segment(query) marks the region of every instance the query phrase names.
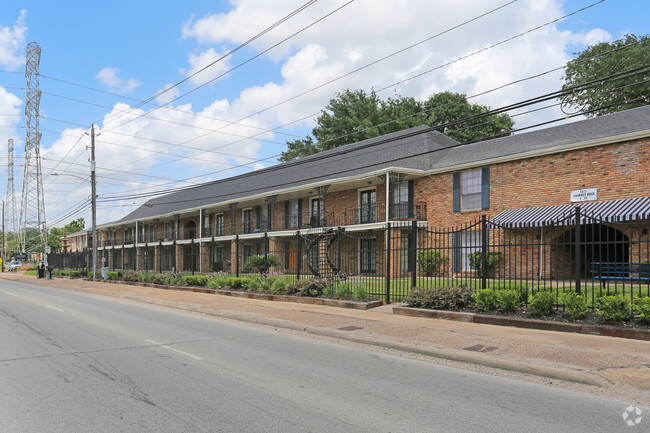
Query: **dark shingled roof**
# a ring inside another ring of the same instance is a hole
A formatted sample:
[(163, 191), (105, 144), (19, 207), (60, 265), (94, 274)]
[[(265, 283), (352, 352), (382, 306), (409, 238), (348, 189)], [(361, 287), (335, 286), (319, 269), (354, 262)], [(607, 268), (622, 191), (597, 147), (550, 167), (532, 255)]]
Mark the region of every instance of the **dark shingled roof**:
[(650, 129), (650, 105), (607, 115), (516, 135), (464, 145), (460, 145), (448, 137), (425, 126), (416, 127), (333, 149), (293, 161), (280, 164), (245, 174), (207, 183), (152, 199), (120, 220), (106, 225), (114, 225), (179, 212), (183, 210), (243, 199), (247, 197), (299, 186), (330, 181), (337, 179), (365, 174), (392, 167), (427, 171), (434, 170), (439, 171), (459, 165), (477, 163), (487, 160), (523, 154), (575, 143), (581, 143)]

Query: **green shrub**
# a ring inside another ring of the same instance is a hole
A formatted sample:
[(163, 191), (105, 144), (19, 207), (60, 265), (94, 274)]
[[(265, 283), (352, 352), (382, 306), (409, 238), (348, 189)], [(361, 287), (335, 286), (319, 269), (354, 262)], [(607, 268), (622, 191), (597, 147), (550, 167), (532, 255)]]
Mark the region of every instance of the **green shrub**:
[(561, 295), (561, 300), (565, 307), (566, 312), (568, 313), (572, 320), (577, 320), (584, 319), (587, 315), (588, 310), (587, 303), (586, 299), (582, 296), (575, 292), (568, 292)]
[(271, 290), (274, 294), (278, 294), (284, 292), (286, 289), (287, 284), (289, 283), (289, 279), (285, 277), (279, 277), (275, 279), (274, 279), (272, 283)]
[(436, 276), (441, 275), (441, 265), (448, 263), (449, 259), (441, 255), (440, 251), (422, 251), (417, 254), (417, 259), (420, 269), (429, 276)]
[(411, 307), (432, 309), (441, 310), (458, 311), (473, 306), (473, 289), (463, 286), (450, 288), (442, 287), (417, 287), (413, 288), (410, 294), (407, 298), (407, 305)]
[(260, 273), (264, 273), (268, 272), (268, 269), (274, 267), (279, 267), (281, 264), (280, 257), (271, 253), (266, 256), (266, 266), (265, 263), (265, 256), (262, 254), (259, 255), (252, 255), (248, 258), (244, 264), (244, 269), (249, 270)]
[(307, 297), (318, 297), (322, 296), (324, 290), (327, 285), (326, 280), (312, 279), (306, 279), (304, 280), (297, 280), (290, 283), (286, 285), (286, 289), (289, 294)]
[(138, 274), (136, 271), (130, 270), (126, 270), (128, 271), (124, 271), (122, 278), (124, 281), (131, 282), (137, 282), (138, 280)]
[(76, 270), (70, 270), (68, 273), (69, 276), (74, 277), (81, 277), (82, 275), (82, 271)]
[(183, 277), (183, 283), (184, 285), (193, 286), (197, 286), (202, 287), (206, 286), (207, 282), (208, 279), (206, 275), (188, 275)]
[(228, 277), (226, 283), (227, 287), (229, 287), (234, 290), (245, 289), (247, 288), (249, 284), (249, 280), (248, 278), (240, 277)]
[(107, 274), (109, 280), (119, 280), (120, 278), (120, 273), (117, 271), (108, 271)]
[(530, 304), (531, 311), (533, 315), (544, 316), (551, 315), (554, 311), (554, 307), (556, 300), (555, 294), (551, 291), (540, 290), (533, 294), (530, 298)]
[(250, 291), (256, 291), (260, 289), (261, 285), (261, 280), (259, 276), (255, 276), (253, 277), (248, 279), (248, 283), (246, 285), (246, 289)]
[(498, 290), (496, 296), (497, 300), (497, 304), (500, 310), (504, 312), (513, 312), (518, 310), (521, 305), (521, 301), (520, 292), (517, 290)]
[(635, 303), (636, 308), (642, 321), (647, 322), (645, 323), (650, 323), (650, 297), (643, 297), (637, 299)]
[[(502, 260), (502, 255), (500, 252), (488, 251), (486, 254), (486, 278), (493, 278), (496, 273), (496, 269)], [(477, 277), (481, 279), (483, 274), (482, 251), (476, 251), (476, 252), (468, 254), (469, 264), (470, 268), (475, 271)]]
[(491, 311), (496, 309), (497, 305), (497, 295), (495, 290), (491, 289), (486, 289), (482, 290), (479, 290), (474, 293), (474, 301), (477, 308), (482, 311)]
[(610, 322), (621, 322), (630, 319), (632, 312), (631, 303), (630, 299), (621, 295), (611, 295), (609, 296), (603, 296), (597, 299), (599, 306), (598, 311), (604, 320)]
[(328, 284), (325, 288), (323, 292), (324, 296), (328, 297), (329, 298), (333, 298), (336, 292), (335, 287), (334, 285)]
[(340, 282), (336, 287), (336, 294), (337, 298), (345, 298), (349, 296), (351, 292), (351, 287), (349, 283), (345, 282)]
[(368, 296), (368, 292), (365, 286), (361, 285), (355, 285), (354, 289), (353, 290), (353, 295), (354, 299), (358, 301), (362, 301), (366, 299)]
[(225, 273), (217, 273), (208, 278), (207, 286), (212, 289), (222, 289), (228, 285), (228, 281), (229, 275)]

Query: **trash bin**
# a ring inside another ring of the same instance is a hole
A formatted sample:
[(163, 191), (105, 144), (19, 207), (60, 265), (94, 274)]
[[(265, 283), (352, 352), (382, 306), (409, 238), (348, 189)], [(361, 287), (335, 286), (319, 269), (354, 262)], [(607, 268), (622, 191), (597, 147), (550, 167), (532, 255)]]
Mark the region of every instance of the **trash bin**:
[(37, 278), (44, 278), (45, 276), (45, 268), (43, 267), (39, 267), (38, 270), (38, 274)]
[(101, 269), (102, 279), (104, 280), (108, 280), (108, 267), (102, 267)]
[(50, 266), (48, 266), (46, 270), (47, 278), (47, 279), (51, 280), (52, 278), (52, 272), (53, 268)]

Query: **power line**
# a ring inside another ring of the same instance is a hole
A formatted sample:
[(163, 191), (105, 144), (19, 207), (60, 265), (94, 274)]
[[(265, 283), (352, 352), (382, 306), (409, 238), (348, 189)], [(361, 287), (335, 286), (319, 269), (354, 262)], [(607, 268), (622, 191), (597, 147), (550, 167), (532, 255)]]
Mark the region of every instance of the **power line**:
[[(610, 76), (609, 80), (601, 79), (595, 85), (593, 82), (550, 93), (516, 103), (473, 116), (468, 117), (417, 131), (402, 137), (408, 137), (422, 134), (431, 131), (438, 130), (458, 124), (491, 116), (510, 110), (536, 104), (545, 101), (558, 98), (571, 92), (598, 86), (614, 81), (630, 77), (630, 72), (632, 70), (633, 76), (646, 72), (638, 69), (648, 69), (649, 65), (641, 68), (634, 68), (628, 71)], [(267, 171), (273, 171), (284, 168), (327, 158), (337, 154), (337, 152), (331, 152), (326, 155), (316, 155), (307, 159), (302, 159), (266, 168)], [(188, 187), (186, 188), (178, 188), (174, 190), (161, 191), (157, 193), (138, 194), (110, 197), (105, 197), (102, 202), (120, 200), (127, 198), (143, 198), (149, 196), (160, 195), (175, 192), (196, 187)], [(375, 141), (358, 149), (374, 147), (389, 141), (390, 139)], [(545, 124), (544, 123), (511, 131), (509, 132), (516, 132)], [(287, 184), (291, 184), (294, 180), (290, 180)], [(343, 150), (339, 152), (345, 153), (347, 151)], [(467, 143), (461, 143), (458, 145), (463, 145)]]

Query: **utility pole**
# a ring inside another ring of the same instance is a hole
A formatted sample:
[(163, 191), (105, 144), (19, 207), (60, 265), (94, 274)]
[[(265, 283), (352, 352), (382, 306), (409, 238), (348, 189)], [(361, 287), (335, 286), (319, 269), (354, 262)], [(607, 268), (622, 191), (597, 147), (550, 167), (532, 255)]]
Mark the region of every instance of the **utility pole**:
[(0, 272), (4, 272), (6, 247), (5, 246), (6, 242), (5, 223), (5, 211), (4, 200), (2, 203), (2, 255), (1, 259), (2, 262)]
[(97, 276), (97, 241), (98, 243), (96, 227), (96, 184), (95, 161), (95, 138), (94, 123), (91, 126), (91, 158), (90, 162), (91, 168), (91, 186), (92, 226), (93, 239), (92, 252), (92, 264), (93, 280), (95, 280)]

